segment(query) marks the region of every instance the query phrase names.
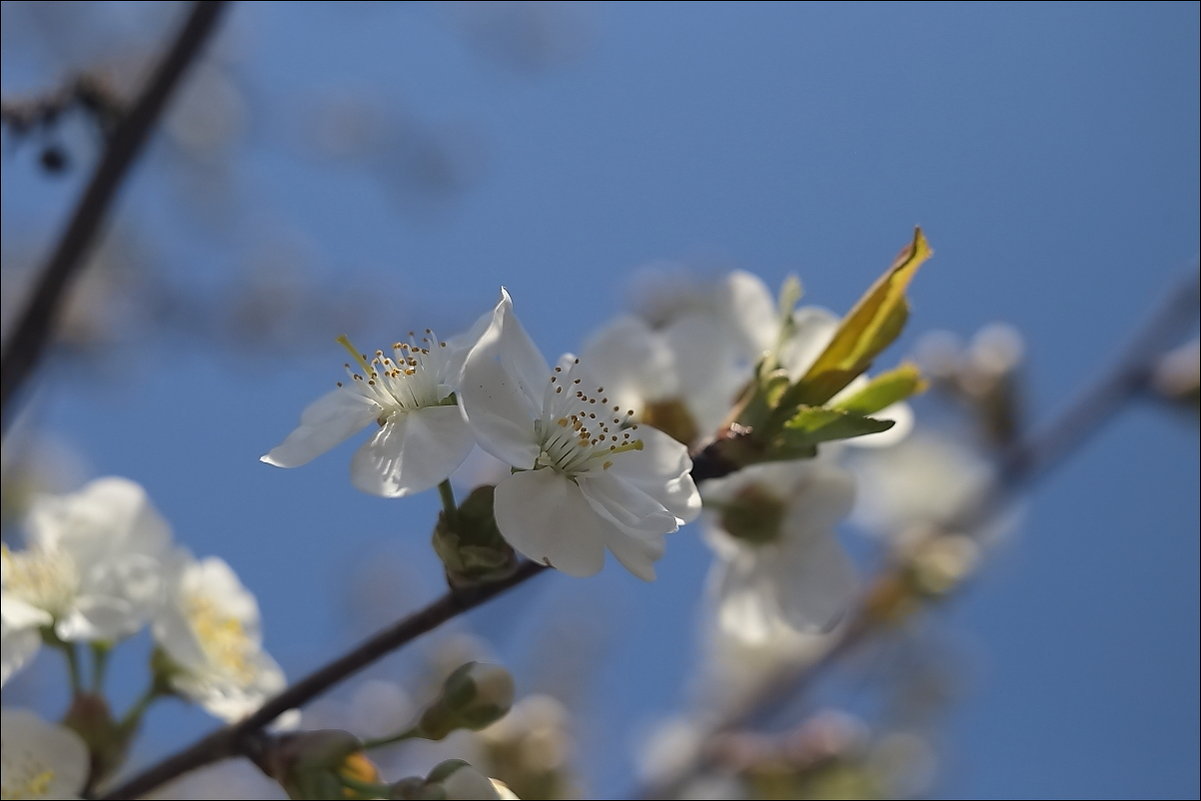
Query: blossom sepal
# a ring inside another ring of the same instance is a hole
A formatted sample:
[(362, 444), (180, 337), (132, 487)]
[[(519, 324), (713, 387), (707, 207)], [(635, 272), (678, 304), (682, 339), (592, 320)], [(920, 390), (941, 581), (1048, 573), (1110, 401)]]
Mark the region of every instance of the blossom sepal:
[(493, 512), (494, 487), (489, 485), (475, 488), (449, 518), (446, 510), (440, 515), (432, 539), (434, 549), (443, 563), (448, 582), (452, 588), (462, 588), (495, 582), (510, 577), (516, 569), (518, 564), (514, 550), (502, 537), (496, 524)]

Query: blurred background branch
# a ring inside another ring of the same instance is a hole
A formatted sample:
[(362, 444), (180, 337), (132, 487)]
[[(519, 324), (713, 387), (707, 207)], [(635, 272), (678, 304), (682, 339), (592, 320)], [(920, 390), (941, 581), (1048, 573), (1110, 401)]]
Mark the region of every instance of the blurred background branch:
[[(0, 369), (0, 423), (6, 430), (13, 417), (13, 399), (35, 369), (53, 331), (67, 290), (101, 231), (122, 183), (141, 152), (162, 112), (189, 67), (198, 56), (215, 28), (226, 6), (225, 0), (199, 0), (193, 4), (188, 17), (137, 99), (131, 104), (128, 111), (113, 127), (103, 155), (86, 189), (77, 202), (68, 224), (38, 277), (26, 307), (4, 343), (2, 365)], [(77, 81), (65, 97), (79, 99), (79, 87), (90, 85)], [(40, 111), (43, 115), (54, 108), (54, 101), (41, 103)], [(84, 96), (94, 101), (100, 95), (89, 90)]]

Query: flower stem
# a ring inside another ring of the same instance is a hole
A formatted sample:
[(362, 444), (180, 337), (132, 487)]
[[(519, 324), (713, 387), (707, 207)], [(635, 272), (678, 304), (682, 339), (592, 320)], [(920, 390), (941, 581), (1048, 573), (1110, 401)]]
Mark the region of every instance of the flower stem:
[(457, 520), (457, 506), (452, 486), (451, 485), (449, 479), (444, 479), (438, 486), (443, 508), (443, 513), (447, 524), (452, 530), (455, 529)]
[(158, 681), (155, 679), (127, 711), (118, 724), (119, 729), (126, 732), (131, 732), (138, 727), (144, 714), (154, 701), (166, 694)]
[(391, 736), (364, 740), (362, 744), (362, 750), (369, 750), (401, 742), (405, 740), (417, 738), (421, 736), (418, 728), (414, 727)]
[(91, 646), (92, 663), (91, 692), (96, 695), (101, 695), (107, 672), (109, 654), (111, 649), (109, 643), (99, 642), (93, 642)]
[(67, 642), (59, 641), (59, 646), (64, 654), (67, 664), (71, 688), (74, 695), (80, 695), (84, 692), (79, 652), (76, 644)]

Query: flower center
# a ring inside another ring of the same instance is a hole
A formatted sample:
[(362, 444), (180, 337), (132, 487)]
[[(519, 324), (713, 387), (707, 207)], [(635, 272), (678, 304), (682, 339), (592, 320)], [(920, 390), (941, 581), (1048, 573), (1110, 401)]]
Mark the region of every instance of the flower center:
[(426, 329), (425, 335), (418, 340), (415, 332), (410, 332), (410, 342), (397, 342), (392, 345), (393, 356), (389, 357), (381, 350), (377, 350), (370, 361), (353, 346), (344, 334), (336, 340), (350, 352), (361, 372), (356, 372), (348, 362), (345, 367), (352, 380), (351, 387), (383, 409), (377, 420), (382, 427), (392, 415), (423, 407), (444, 404), (452, 392), (445, 382), (449, 363), (446, 351), (447, 343), (438, 340), (430, 329)]
[(699, 427), (683, 401), (677, 398), (646, 402), (640, 416), (642, 422), (660, 430), (686, 446), (692, 445), (700, 433)]
[(45, 611), (56, 617), (65, 613), (70, 607), (78, 587), (79, 577), (74, 561), (69, 554), (59, 551), (38, 551), (30, 550), (14, 553), (4, 546), (0, 556), (3, 560), (4, 588), (34, 607)]
[(643, 450), (643, 442), (633, 435), (639, 426), (627, 424), (634, 412), (628, 409), (623, 416), (619, 405), (611, 406), (602, 386), (590, 391), (585, 391), (582, 379), (572, 375), (579, 362), (577, 358), (565, 371), (560, 365), (555, 367), (544, 394), (542, 418), (534, 422), (536, 435), (541, 449), (534, 468), (548, 467), (572, 477), (596, 468), (607, 469), (612, 465), (612, 458), (626, 452)]
[(254, 679), (255, 671), (251, 657), (257, 650), (257, 644), (247, 631), (240, 620), (219, 608), (212, 599), (205, 596), (192, 596), (186, 601), (185, 614), (209, 663), (246, 685)]
[(780, 539), (786, 503), (758, 485), (750, 485), (741, 490), (733, 499), (720, 505), (721, 527), (732, 537), (748, 545), (759, 546), (770, 544)]
[(29, 761), (25, 763), (11, 764), (5, 759), (5, 774), (12, 773), (11, 782), (7, 774), (0, 793), (4, 799), (38, 799), (47, 798), (55, 777), (55, 772), (30, 755), (23, 754)]

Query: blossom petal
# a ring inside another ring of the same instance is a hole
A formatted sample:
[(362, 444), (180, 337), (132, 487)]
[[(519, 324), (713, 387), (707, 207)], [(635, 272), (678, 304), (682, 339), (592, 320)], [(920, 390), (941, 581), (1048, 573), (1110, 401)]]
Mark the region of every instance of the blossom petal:
[(667, 341), (639, 318), (627, 315), (617, 318), (591, 336), (582, 350), (581, 362), (606, 388), (606, 392), (616, 405), (641, 411), (645, 402), (676, 398), (680, 393), (673, 356)]
[(839, 325), (839, 317), (831, 311), (818, 307), (809, 306), (796, 310), (793, 316), (793, 332), (787, 341), (781, 345), (779, 356), (780, 363), (793, 381), (800, 378), (818, 358), (832, 339)]
[(300, 424), (283, 442), (261, 458), (263, 462), (280, 467), (296, 467), (307, 463), (317, 456), (330, 450), (369, 424), (379, 413), (380, 407), (347, 387), (342, 387), (323, 396), (306, 408), (302, 414)]
[(516, 473), (496, 486), (494, 500), (494, 513), (499, 530), (507, 542), (524, 555), (537, 562), (550, 565), (570, 575), (582, 577), (594, 575), (604, 564), (605, 531), (598, 516), (574, 482), (549, 468)]
[(674, 514), (636, 485), (625, 481), (606, 470), (579, 475), (576, 480), (580, 490), (595, 511), (622, 531), (632, 534), (653, 536), (672, 532), (678, 529), (679, 524)]
[(121, 477), (104, 477), (92, 481), (76, 492), (61, 496), (38, 496), (31, 507), (28, 520), (29, 544), (47, 550), (63, 549), (70, 552), (79, 564), (88, 565), (100, 561), (118, 551), (159, 554), (167, 547), (171, 539), (170, 526), (151, 504), (144, 489), (135, 482)]
[(532, 467), (539, 453), (539, 447), (535, 439), (533, 424), (541, 411), (531, 406), (512, 378), (480, 345), (467, 357), (458, 396), (460, 411), (481, 448), (507, 464), (523, 468)]
[(0, 620), (0, 686), (6, 683), (11, 676), (29, 662), (39, 649), (42, 641), (41, 633), (37, 627), (11, 627), (7, 620)]
[(690, 473), (692, 463), (686, 447), (657, 429), (640, 425), (636, 430), (637, 436), (643, 443), (642, 450), (618, 455), (608, 472), (632, 484), (658, 502), (674, 515), (681, 525), (692, 521), (700, 514), (701, 499)]
[(742, 338), (746, 354), (752, 361), (757, 360), (762, 352), (774, 344), (778, 325), (776, 305), (771, 292), (758, 276), (743, 270), (735, 270), (727, 276), (724, 283), (730, 308), (731, 322)]
[(502, 366), (515, 380), (520, 390), (535, 408), (541, 408), (544, 388), (550, 377), (550, 367), (514, 313), (512, 300), (508, 292), (502, 287), (502, 297), (495, 310), (499, 324), (497, 353)]
[(718, 599), (717, 615), (718, 623), (723, 631), (741, 641), (749, 643), (767, 643), (779, 631), (783, 620), (776, 595), (776, 588), (770, 578), (750, 554), (741, 554), (733, 560), (715, 562), (708, 579), (709, 592)]
[(833, 531), (817, 531), (806, 537), (787, 538), (782, 544), (779, 558), (762, 560), (764, 569), (775, 586), (780, 612), (788, 625), (798, 631), (828, 631), (839, 621), (849, 608), (856, 594), (857, 578), (853, 565), (834, 535)]
[(3, 771), (3, 785), (6, 798), (51, 799), (80, 798), (89, 774), (90, 761), (87, 747), (79, 735), (67, 727), (44, 721), (30, 710), (5, 707), (0, 715), (0, 759)]
[(657, 577), (653, 564), (663, 556), (666, 546), (663, 535), (648, 538), (627, 533), (617, 529), (611, 529), (606, 539), (606, 545), (623, 566), (636, 576), (646, 581), (652, 581)]
[(677, 377), (678, 397), (686, 403), (702, 439), (711, 438), (728, 415), (739, 391), (749, 378), (749, 369), (738, 343), (731, 338), (726, 330), (715, 326), (710, 316), (698, 313), (683, 316), (662, 330), (661, 335), (671, 354), (672, 366)]
[(351, 465), (352, 482), (359, 490), (382, 497), (402, 497), (432, 488), (448, 477), (462, 462), (474, 443), (470, 429), (455, 405), (425, 407), (396, 414), (367, 442), (355, 453)]

